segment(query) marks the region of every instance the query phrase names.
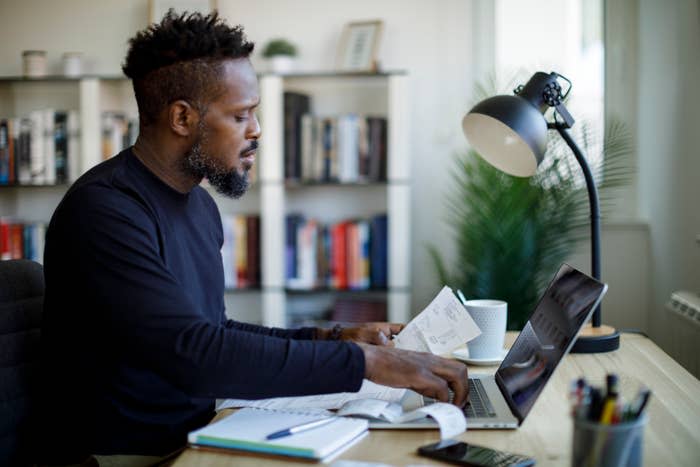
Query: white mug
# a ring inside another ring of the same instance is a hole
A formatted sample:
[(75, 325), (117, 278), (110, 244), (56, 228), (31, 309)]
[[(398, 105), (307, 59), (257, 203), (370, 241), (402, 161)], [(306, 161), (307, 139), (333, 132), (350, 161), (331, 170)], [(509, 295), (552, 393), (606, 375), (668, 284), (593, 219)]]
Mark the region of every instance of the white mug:
[(480, 335), (467, 343), (469, 354), (469, 358), (476, 359), (497, 359), (502, 357), (507, 319), (507, 302), (499, 300), (492, 300), (485, 299), (481, 300), (469, 300), (465, 302), (465, 307), (481, 331)]

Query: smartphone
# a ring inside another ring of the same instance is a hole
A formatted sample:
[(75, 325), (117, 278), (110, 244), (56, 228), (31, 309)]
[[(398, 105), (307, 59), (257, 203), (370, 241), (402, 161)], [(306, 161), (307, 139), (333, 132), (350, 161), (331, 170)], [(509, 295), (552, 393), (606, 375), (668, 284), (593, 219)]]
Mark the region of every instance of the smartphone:
[(499, 451), (485, 447), (468, 444), (460, 441), (447, 439), (440, 442), (424, 446), (418, 447), (418, 454), (424, 456), (463, 466), (480, 467), (526, 467), (535, 465), (535, 460), (525, 456)]

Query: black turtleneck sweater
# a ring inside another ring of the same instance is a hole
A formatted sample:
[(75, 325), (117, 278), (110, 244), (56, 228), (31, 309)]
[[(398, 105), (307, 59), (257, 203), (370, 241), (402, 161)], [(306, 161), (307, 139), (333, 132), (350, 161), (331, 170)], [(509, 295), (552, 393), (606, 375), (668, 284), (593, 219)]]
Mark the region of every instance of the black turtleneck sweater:
[(42, 335), (43, 366), (40, 452), (46, 461), (75, 461), (88, 454), (129, 454), (162, 455), (185, 445), (187, 432), (206, 424), (213, 415), (214, 398), (258, 398), (315, 394), (359, 390), (364, 374), (364, 358), (360, 347), (349, 343), (312, 340), (313, 329), (284, 330), (241, 323), (225, 318), (221, 219), (212, 197), (198, 185), (185, 195), (174, 190), (149, 171), (129, 149), (89, 171), (72, 186), (56, 210), (47, 231), (44, 260), (46, 289)]

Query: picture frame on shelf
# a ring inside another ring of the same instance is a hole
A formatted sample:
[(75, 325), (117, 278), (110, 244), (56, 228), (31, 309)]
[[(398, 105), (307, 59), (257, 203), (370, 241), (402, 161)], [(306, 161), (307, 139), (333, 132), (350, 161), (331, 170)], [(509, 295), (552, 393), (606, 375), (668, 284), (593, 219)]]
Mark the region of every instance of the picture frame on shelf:
[(336, 67), (338, 71), (352, 72), (374, 72), (378, 70), (377, 56), (383, 28), (383, 21), (379, 20), (370, 20), (366, 21), (358, 21), (347, 23), (344, 28), (341, 37), (338, 50), (337, 63)]
[(149, 23), (159, 22), (171, 7), (176, 13), (181, 14), (185, 12), (191, 13), (198, 12), (205, 15), (217, 9), (217, 0), (149, 0)]

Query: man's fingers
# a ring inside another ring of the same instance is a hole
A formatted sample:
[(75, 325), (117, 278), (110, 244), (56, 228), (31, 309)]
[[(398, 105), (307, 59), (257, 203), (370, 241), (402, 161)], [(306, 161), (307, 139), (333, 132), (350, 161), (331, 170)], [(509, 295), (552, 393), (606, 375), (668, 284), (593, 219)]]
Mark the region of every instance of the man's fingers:
[(379, 329), (378, 328), (374, 334), (373, 343), (377, 345), (386, 346), (389, 342), (389, 341), (386, 335)]
[(441, 402), (449, 402), (449, 388), (445, 380), (432, 374), (427, 377), (426, 386), (425, 388), (415, 390), (426, 396), (431, 397)]
[(435, 374), (439, 376), (445, 380), (454, 393), (453, 404), (463, 408), (468, 400), (468, 376), (466, 366), (460, 363), (451, 361), (448, 360), (444, 365), (439, 365), (434, 369)]
[(404, 327), (404, 325), (403, 324), (395, 323), (388, 323), (389, 325), (389, 330), (391, 335), (399, 334)]

